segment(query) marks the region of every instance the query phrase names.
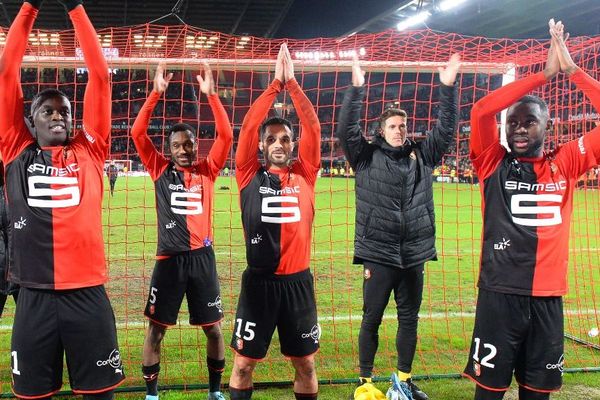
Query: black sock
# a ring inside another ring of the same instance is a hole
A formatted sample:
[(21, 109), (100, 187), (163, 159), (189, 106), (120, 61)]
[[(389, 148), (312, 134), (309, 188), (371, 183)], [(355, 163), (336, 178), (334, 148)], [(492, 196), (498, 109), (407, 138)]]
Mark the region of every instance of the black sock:
[(209, 392), (215, 392), (220, 391), (221, 381), (221, 377), (224, 369), (225, 363), (225, 359), (217, 360), (209, 357), (206, 358), (208, 369), (209, 375)]
[(146, 383), (147, 391), (147, 395), (158, 396), (158, 377), (160, 369), (160, 362), (150, 366), (142, 366), (143, 377)]
[(252, 387), (244, 389), (237, 389), (230, 386), (229, 388), (230, 398), (232, 400), (250, 400), (252, 396), (253, 391)]
[(318, 396), (318, 393), (298, 393), (294, 392), (295, 398), (297, 400), (317, 400)]

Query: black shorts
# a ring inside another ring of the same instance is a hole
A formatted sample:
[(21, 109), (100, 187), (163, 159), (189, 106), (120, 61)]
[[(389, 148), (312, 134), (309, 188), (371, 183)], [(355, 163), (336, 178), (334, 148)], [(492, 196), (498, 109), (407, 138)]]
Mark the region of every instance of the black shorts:
[(80, 289), (55, 291), (21, 288), (17, 303), (11, 345), (11, 362), (13, 391), (17, 396), (30, 398), (45, 397), (59, 391), (62, 385), (63, 352), (66, 358), (71, 388), (76, 394), (94, 393), (109, 390), (119, 385), (125, 378), (118, 348), (114, 314), (104, 288), (104, 285)]
[(184, 295), (187, 297), (190, 325), (211, 325), (220, 321), (223, 317), (218, 276), (213, 248), (209, 246), (173, 256), (156, 262), (152, 277), (148, 298), (144, 313), (151, 321), (164, 326), (170, 326), (175, 324)]
[(242, 277), (241, 291), (238, 304), (231, 346), (238, 354), (250, 358), (259, 360), (265, 357), (276, 326), (278, 331), (282, 354), (291, 357), (305, 357), (318, 351), (321, 332), (317, 319), (317, 314), (312, 275), (308, 269), (292, 275), (278, 276), (261, 276), (246, 270)]
[(533, 391), (550, 392), (559, 390), (562, 384), (562, 377), (564, 362), (564, 342), (563, 309), (561, 297), (536, 297), (498, 293), (480, 289), (478, 297), (474, 330), (470, 353), (470, 358), (464, 371), (464, 375), (475, 381), (480, 386), (493, 391), (507, 391), (511, 383), (513, 371), (518, 384)]

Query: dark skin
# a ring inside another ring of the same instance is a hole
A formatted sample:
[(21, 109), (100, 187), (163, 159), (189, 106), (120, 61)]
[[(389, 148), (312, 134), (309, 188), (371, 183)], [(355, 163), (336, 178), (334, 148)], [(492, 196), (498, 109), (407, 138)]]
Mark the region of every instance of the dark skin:
[(171, 134), (169, 147), (170, 145), (171, 159), (176, 165), (183, 168), (191, 167), (195, 161), (197, 156), (197, 146), (193, 134), (187, 130), (185, 131), (177, 131)]
[(543, 153), (543, 146), (546, 130), (550, 128), (549, 116), (535, 103), (524, 103), (518, 102), (509, 108), (507, 116), (506, 132), (508, 145), (513, 153), (519, 157), (541, 157)]
[(65, 97), (61, 96), (57, 96), (46, 99), (37, 109), (33, 110), (30, 120), (38, 144), (42, 147), (65, 145), (67, 141), (72, 128), (72, 123), (71, 106), (69, 100)]

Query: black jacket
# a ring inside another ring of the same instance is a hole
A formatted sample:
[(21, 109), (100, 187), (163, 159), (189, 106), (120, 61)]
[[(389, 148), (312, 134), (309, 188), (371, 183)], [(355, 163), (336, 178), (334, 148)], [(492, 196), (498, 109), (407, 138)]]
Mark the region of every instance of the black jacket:
[(380, 136), (370, 143), (363, 137), (359, 122), (364, 89), (351, 86), (345, 95), (338, 121), (336, 135), (339, 139), (346, 156), (356, 175), (356, 218), (354, 263), (359, 264), (368, 261), (399, 268), (409, 268), (437, 258), (435, 246), (435, 222), (432, 181), (432, 170), (440, 161), (455, 136), (458, 117), (457, 88), (440, 85), (440, 106), (437, 124), (424, 140), (417, 143), (408, 140), (402, 147), (393, 148)]

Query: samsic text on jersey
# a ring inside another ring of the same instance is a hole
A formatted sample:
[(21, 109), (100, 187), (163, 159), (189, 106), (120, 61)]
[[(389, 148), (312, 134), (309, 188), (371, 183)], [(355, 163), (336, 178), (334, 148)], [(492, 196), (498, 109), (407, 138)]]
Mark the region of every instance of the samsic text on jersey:
[(586, 143), (585, 136), (561, 146), (552, 156), (529, 159), (512, 157), (498, 142), (489, 147), (473, 161), (481, 182), (483, 222), (484, 220), (479, 288), (507, 293), (538, 296), (563, 296), (567, 290), (568, 243), (574, 191), (578, 177), (597, 163), (592, 151)]
[[(259, 273), (286, 275), (302, 271), (309, 268), (312, 231), (312, 225), (314, 217), (314, 186), (316, 179), (316, 171), (305, 171), (298, 160), (292, 167), (283, 171), (268, 172), (262, 166), (257, 170), (251, 171), (254, 175), (246, 186), (240, 186), (240, 198), (242, 214), (242, 222), (245, 234), (247, 261), (250, 269)], [(245, 171), (236, 175), (239, 183), (243, 184)]]

